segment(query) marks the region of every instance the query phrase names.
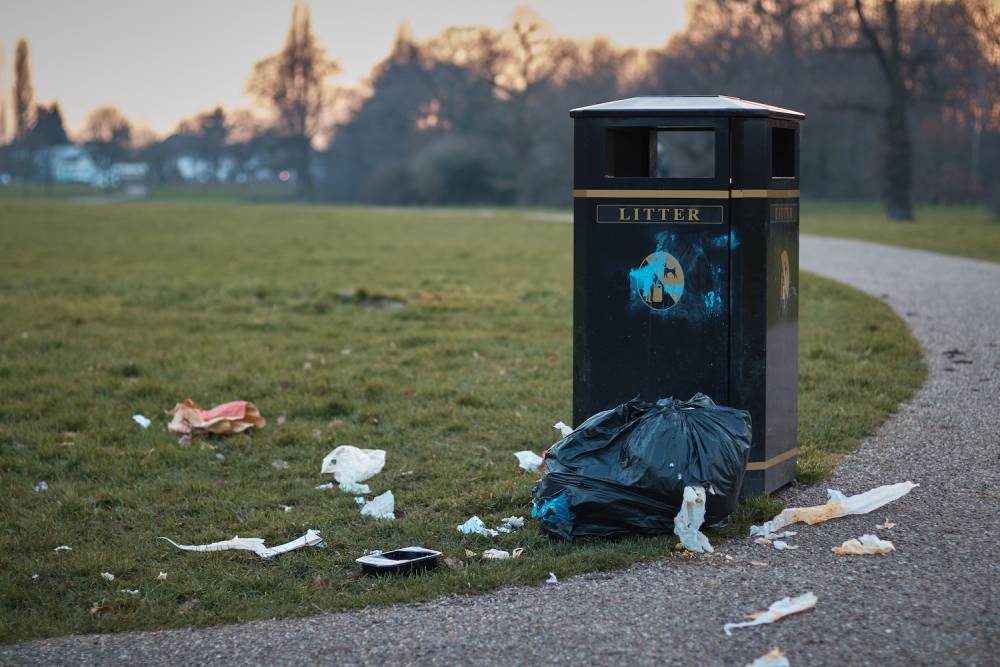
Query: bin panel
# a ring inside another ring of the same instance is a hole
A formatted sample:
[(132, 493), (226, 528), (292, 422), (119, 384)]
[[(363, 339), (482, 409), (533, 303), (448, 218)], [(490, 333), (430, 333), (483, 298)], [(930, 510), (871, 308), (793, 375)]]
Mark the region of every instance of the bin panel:
[(729, 347), (729, 199), (610, 197), (576, 196), (574, 206), (576, 255), (574, 304), (576, 322), (586, 325), (574, 327), (574, 421), (578, 424), (591, 415), (637, 396), (651, 401), (668, 395), (686, 399), (700, 390), (724, 405), (728, 401)]

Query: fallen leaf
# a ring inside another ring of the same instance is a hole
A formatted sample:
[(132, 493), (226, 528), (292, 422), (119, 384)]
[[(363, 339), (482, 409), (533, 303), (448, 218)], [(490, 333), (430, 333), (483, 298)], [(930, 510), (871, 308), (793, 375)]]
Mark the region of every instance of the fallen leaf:
[(468, 558), (473, 558), (477, 556), (476, 552), (470, 551), (472, 550), (465, 549), (465, 556)]
[(89, 611), (91, 615), (95, 615), (102, 616), (112, 613), (113, 609), (110, 605), (104, 605), (98, 602), (94, 602), (92, 606)]

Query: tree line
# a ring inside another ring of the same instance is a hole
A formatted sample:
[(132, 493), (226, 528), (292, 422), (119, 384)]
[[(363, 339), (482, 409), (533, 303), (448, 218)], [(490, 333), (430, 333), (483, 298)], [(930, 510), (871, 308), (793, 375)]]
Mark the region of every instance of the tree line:
[[(142, 142), (126, 119), (114, 109), (98, 109), (88, 117), (81, 138), (105, 161), (129, 156), (149, 162), (153, 179), (169, 181), (174, 156), (193, 153), (217, 167), (223, 159), (256, 160), (294, 173), (300, 198), (382, 204), (494, 204), (564, 206), (569, 202), (572, 177), (572, 126), (566, 111), (577, 106), (640, 94), (728, 94), (803, 111), (801, 175), (805, 195), (825, 199), (881, 199), (890, 218), (912, 219), (914, 202), (989, 202), (1000, 212), (1000, 11), (991, 0), (692, 0), (687, 27), (658, 49), (623, 48), (604, 39), (582, 41), (555, 35), (531, 10), (518, 10), (507, 28), (453, 27), (421, 42), (402, 25), (389, 54), (375, 66), (362, 89), (337, 88), (330, 82), (340, 69), (313, 31), (307, 5), (296, 4), (283, 49), (253, 66), (246, 88), (269, 115), (213, 109), (181, 122), (169, 138)], [(29, 147), (66, 141), (57, 104), (33, 106), (26, 42), (15, 48), (14, 146)]]

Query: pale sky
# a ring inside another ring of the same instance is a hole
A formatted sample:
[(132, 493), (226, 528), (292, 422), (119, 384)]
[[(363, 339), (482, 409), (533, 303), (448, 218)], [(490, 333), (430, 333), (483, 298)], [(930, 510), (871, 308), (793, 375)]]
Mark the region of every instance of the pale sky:
[[(107, 104), (118, 106), (133, 122), (161, 133), (172, 131), (179, 120), (219, 104), (231, 110), (251, 105), (243, 90), (254, 62), (281, 49), (289, 21), (293, 0), (0, 0), (0, 53), (2, 57), (0, 95), (7, 100), (9, 125), (13, 51), (17, 37), (29, 40), (35, 102), (60, 101), (68, 131), (79, 130), (89, 110)], [(449, 25), (487, 25), (499, 28), (507, 24), (516, 5), (529, 5), (559, 34), (584, 38), (603, 35), (624, 46), (659, 47), (685, 23), (684, 0), (618, 0), (606, 3), (589, 3), (576, 0), (419, 0), (408, 2), (385, 0), (312, 0), (311, 5), (314, 30), (328, 53), (340, 62), (344, 72), (330, 82), (348, 86), (357, 84), (374, 64), (386, 56), (401, 20), (409, 21), (417, 40), (431, 37)]]

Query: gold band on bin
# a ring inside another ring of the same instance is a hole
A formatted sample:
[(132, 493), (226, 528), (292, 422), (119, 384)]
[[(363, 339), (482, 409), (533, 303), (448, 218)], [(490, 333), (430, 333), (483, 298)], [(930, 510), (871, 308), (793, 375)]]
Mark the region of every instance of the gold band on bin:
[(757, 462), (749, 462), (746, 467), (746, 471), (752, 471), (765, 470), (783, 462), (797, 455), (798, 453), (798, 448), (796, 447), (780, 454), (765, 461)]
[(650, 189), (576, 189), (572, 192), (574, 197), (585, 198), (638, 198), (661, 199), (689, 198), (712, 199), (747, 198), (799, 198), (800, 190), (764, 189), (728, 190), (672, 190)]

